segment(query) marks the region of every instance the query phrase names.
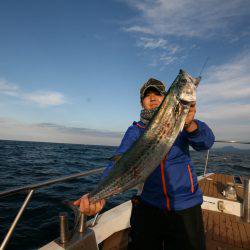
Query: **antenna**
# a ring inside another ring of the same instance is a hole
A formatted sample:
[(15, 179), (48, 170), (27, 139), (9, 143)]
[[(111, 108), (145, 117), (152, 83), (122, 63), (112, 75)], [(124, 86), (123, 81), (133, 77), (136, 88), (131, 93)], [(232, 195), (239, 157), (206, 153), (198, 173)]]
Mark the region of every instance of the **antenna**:
[(209, 59), (209, 57), (207, 57), (202, 67), (200, 72), (199, 77), (201, 77), (201, 75), (205, 67), (206, 66)]

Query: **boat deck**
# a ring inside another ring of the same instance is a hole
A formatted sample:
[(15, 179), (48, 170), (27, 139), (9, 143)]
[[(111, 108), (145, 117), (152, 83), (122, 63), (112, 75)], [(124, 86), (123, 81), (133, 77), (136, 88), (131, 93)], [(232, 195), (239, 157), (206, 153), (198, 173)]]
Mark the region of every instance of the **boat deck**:
[(237, 216), (223, 213), (210, 211), (206, 210), (203, 210), (204, 229), (206, 234), (207, 248), (209, 250), (230, 249), (250, 249), (250, 224), (241, 222)]
[[(217, 198), (221, 199), (225, 199), (225, 198), (222, 194), (223, 189), (225, 188), (226, 184), (230, 182), (234, 182), (234, 178), (232, 175), (218, 174), (213, 174), (211, 175), (210, 175), (206, 178), (199, 181), (199, 185), (202, 190), (203, 194), (203, 195)], [(236, 184), (235, 186), (236, 188), (237, 194), (238, 198), (237, 196), (238, 201), (242, 202), (243, 198), (243, 189), (242, 184)]]
[[(227, 250), (238, 249), (250, 249), (250, 223), (246, 223), (242, 222), (238, 216), (221, 212), (217, 212), (203, 209), (204, 229), (205, 229), (207, 244), (207, 249), (210, 250), (229, 249)], [(224, 188), (228, 182), (233, 182), (233, 176), (226, 175), (222, 174), (213, 174), (204, 179), (199, 182), (200, 188), (202, 189), (204, 196), (208, 196), (217, 198), (221, 200), (226, 200), (222, 193)], [(242, 202), (243, 196), (243, 189), (241, 184), (236, 184), (237, 198), (238, 202)]]
[[(203, 214), (204, 226), (206, 237), (206, 242), (207, 250), (229, 250), (250, 249), (250, 223), (245, 223), (241, 221), (241, 218), (235, 215), (223, 212), (219, 212), (208, 210), (203, 208)], [(212, 174), (206, 178), (199, 181), (199, 185), (203, 192), (204, 197), (212, 197), (220, 200), (227, 201), (222, 194), (222, 192), (228, 182), (234, 182), (233, 176), (226, 175), (222, 174)], [(116, 233), (111, 236), (103, 242), (101, 249), (105, 250), (109, 249), (127, 249), (127, 246), (129, 234), (129, 228)], [(243, 191), (242, 184), (235, 184), (236, 189), (237, 193), (237, 202), (242, 202), (243, 196)]]

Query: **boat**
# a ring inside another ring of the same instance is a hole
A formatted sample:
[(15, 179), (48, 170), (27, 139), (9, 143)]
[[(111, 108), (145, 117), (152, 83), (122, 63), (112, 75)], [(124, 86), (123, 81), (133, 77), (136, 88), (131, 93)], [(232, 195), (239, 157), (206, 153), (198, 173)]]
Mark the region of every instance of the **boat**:
[[(203, 201), (202, 208), (204, 227), (206, 238), (206, 245), (208, 250), (221, 250), (226, 249), (231, 250), (250, 249), (250, 175), (246, 176), (236, 176), (218, 173), (207, 173), (207, 169), (209, 158), (209, 151), (207, 151), (206, 162), (203, 175), (198, 177), (198, 183), (203, 192)], [(80, 249), (93, 250), (101, 249), (105, 250), (118, 249), (127, 249), (129, 240), (130, 220), (131, 209), (132, 207), (131, 201), (127, 201), (101, 214), (98, 214), (90, 220), (86, 221), (86, 217), (82, 215), (78, 227), (70, 232), (68, 228), (68, 221), (67, 214), (63, 212), (59, 214), (60, 222), (60, 237), (47, 244), (40, 248), (40, 250), (61, 250), (65, 249), (76, 250)], [(28, 194), (0, 247), (1, 250), (5, 249), (18, 222), (33, 194), (36, 189), (64, 181), (77, 178), (88, 175), (102, 172), (104, 168), (97, 169), (45, 182), (5, 191), (0, 193), (0, 198), (4, 196), (14, 194), (29, 190)], [(216, 142), (230, 143), (250, 144), (247, 142), (225, 141), (218, 141)]]

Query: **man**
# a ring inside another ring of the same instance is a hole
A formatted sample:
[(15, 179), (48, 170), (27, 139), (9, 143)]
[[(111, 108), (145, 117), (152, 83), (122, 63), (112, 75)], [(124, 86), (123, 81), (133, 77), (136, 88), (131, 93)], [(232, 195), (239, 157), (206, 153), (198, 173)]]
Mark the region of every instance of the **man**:
[[(130, 220), (131, 228), (131, 242), (128, 249), (195, 249), (200, 250), (205, 249), (205, 241), (201, 209), (202, 195), (190, 157), (189, 150), (189, 145), (198, 151), (210, 149), (214, 142), (214, 136), (210, 128), (204, 123), (198, 120), (194, 120), (197, 104), (193, 103), (186, 119), (184, 129), (179, 134), (167, 156), (163, 159), (161, 163), (147, 179), (144, 184), (142, 192), (140, 196), (132, 199), (133, 206)], [(142, 109), (139, 122), (135, 122), (128, 128), (116, 153), (117, 155), (121, 155), (128, 150), (144, 131), (158, 106), (160, 105), (166, 93), (164, 84), (156, 79), (151, 78), (141, 88), (140, 93)], [(84, 212), (90, 215), (100, 211), (104, 205), (105, 201), (103, 200), (93, 204), (89, 204), (87, 194), (74, 203)], [(105, 176), (113, 164), (110, 164), (104, 171)]]

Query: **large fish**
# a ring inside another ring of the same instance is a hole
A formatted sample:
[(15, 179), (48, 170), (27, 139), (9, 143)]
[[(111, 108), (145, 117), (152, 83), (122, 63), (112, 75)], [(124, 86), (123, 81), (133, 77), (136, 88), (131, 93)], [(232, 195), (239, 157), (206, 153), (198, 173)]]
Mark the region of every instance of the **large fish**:
[(116, 161), (107, 176), (102, 179), (96, 188), (89, 195), (90, 202), (94, 202), (117, 194), (143, 183), (147, 178), (155, 169), (159, 165), (161, 161), (171, 148), (177, 136), (184, 126), (186, 117), (189, 111), (191, 104), (196, 101), (196, 89), (200, 81), (201, 77), (195, 78), (191, 77), (188, 73), (181, 69), (179, 73), (169, 89), (166, 95), (158, 109), (155, 113), (144, 132), (127, 152), (123, 154), (121, 158)]

